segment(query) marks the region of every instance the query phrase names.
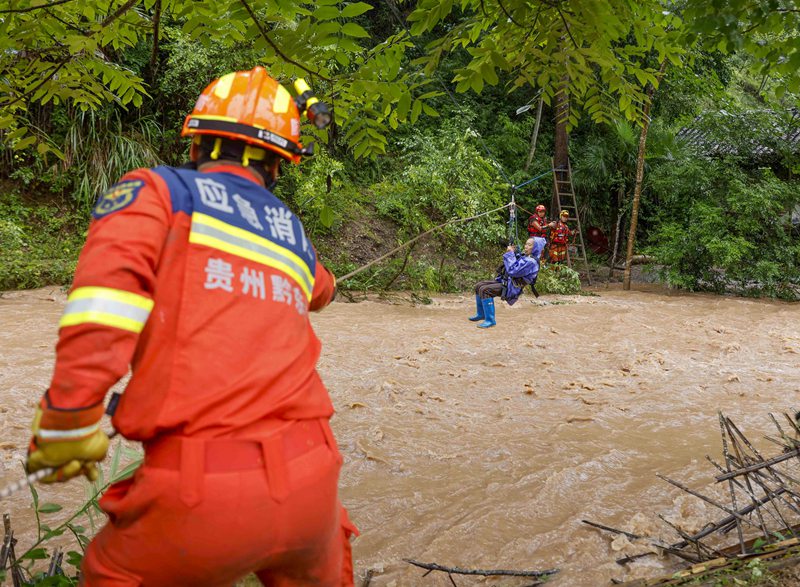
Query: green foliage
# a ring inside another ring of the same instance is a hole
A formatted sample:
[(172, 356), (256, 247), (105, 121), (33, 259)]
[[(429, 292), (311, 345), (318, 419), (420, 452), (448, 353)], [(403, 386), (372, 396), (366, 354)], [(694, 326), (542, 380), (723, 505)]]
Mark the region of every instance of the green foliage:
[[(454, 218), (465, 218), (504, 205), (508, 195), (493, 165), (480, 154), (475, 146), (476, 131), (445, 125), (434, 133), (421, 134), (400, 140), (399, 171), (373, 187), (376, 207), (381, 214), (397, 222), (408, 236), (412, 236)], [(456, 252), (465, 252), (468, 248), (494, 243), (503, 236), (503, 230), (496, 218), (489, 222), (481, 221), (450, 225), (441, 232)]]
[(89, 212), (97, 196), (118, 181), (126, 172), (141, 167), (153, 167), (162, 163), (157, 152), (162, 139), (160, 126), (151, 118), (142, 118), (124, 125), (115, 110), (105, 117), (93, 111), (87, 111), (78, 114), (67, 129), (64, 141), (64, 160), (53, 169), (47, 169), (51, 173), (68, 173), (73, 179), (73, 196), (80, 207)]
[(286, 174), (281, 180), (276, 189), (276, 195), (285, 199), (301, 216), (307, 231), (313, 235), (329, 234), (345, 214), (354, 212), (358, 206), (355, 191), (344, 175), (344, 164), (323, 152), (299, 167), (285, 166)]
[(83, 234), (89, 218), (76, 212), (68, 206), (54, 202), (35, 204), (25, 201), (13, 192), (7, 190), (6, 184), (0, 183), (0, 290), (40, 287), (53, 284), (66, 284), (71, 281), (78, 255), (83, 243)]
[[(400, 67), (409, 44), (404, 33), (379, 40), (371, 36), (365, 16), (373, 7), (363, 2), (288, 0), (277, 3), (266, 0), (230, 0), (200, 3), (189, 0), (129, 0), (118, 7), (101, 0), (59, 3), (50, 6), (22, 0), (4, 12), (0, 27), (0, 138), (8, 146), (21, 151), (38, 143), (39, 152), (63, 155), (47, 130), (34, 122), (42, 108), (68, 108), (81, 111), (100, 110), (111, 104), (179, 115), (166, 124), (168, 133), (177, 128), (199, 89), (225, 70), (250, 68), (258, 64), (268, 67), (272, 75), (287, 83), (294, 77), (313, 76), (320, 96), (333, 96), (336, 121), (343, 130), (342, 136), (357, 158), (386, 153), (386, 131), (407, 120), (416, 121), (422, 112), (435, 117), (436, 111), (426, 102), (438, 94), (425, 88), (429, 82), (418, 72)], [(160, 82), (161, 47), (169, 53), (165, 60), (168, 74)], [(309, 126), (308, 132), (320, 140), (328, 140), (329, 136)], [(167, 105), (155, 104), (154, 97), (166, 97)], [(164, 43), (156, 47), (155, 38)]]
[(735, 67), (730, 58), (717, 51), (709, 52), (693, 49), (688, 53), (688, 66), (681, 68), (676, 67), (670, 68), (655, 96), (652, 112), (654, 117), (667, 124), (689, 122), (704, 111), (715, 110), (720, 107), (730, 108), (730, 101), (739, 93), (727, 91)]
[[(29, 135), (29, 103), (57, 105), (68, 102), (83, 110), (100, 107), (110, 102), (137, 107), (142, 104), (145, 93), (144, 80), (135, 73), (105, 56), (135, 46), (148, 22), (144, 14), (132, 9), (136, 2), (130, 1), (123, 6), (110, 8), (107, 3), (98, 1), (63, 3), (50, 9), (27, 0), (22, 0), (5, 12), (0, 23), (0, 128), (8, 130), (4, 141), (18, 151), (37, 142), (36, 135)], [(49, 142), (39, 142), (40, 154), (50, 151), (59, 153)]]
[(753, 56), (751, 67), (753, 72), (760, 77), (772, 76), (779, 82), (775, 95), (779, 99), (790, 94), (800, 95), (800, 13), (795, 2), (770, 0), (726, 0), (726, 2), (689, 2), (685, 11), (691, 36), (698, 39), (707, 47), (730, 53), (737, 51)]
[[(142, 460), (142, 451), (124, 447), (121, 441), (117, 441), (108, 457), (107, 466), (98, 468), (101, 474), (99, 479), (92, 483), (85, 481), (86, 500), (81, 505), (53, 527), (44, 522), (41, 515), (50, 516), (63, 511), (63, 507), (55, 503), (40, 504), (38, 491), (34, 485), (29, 486), (37, 531), (37, 540), (18, 557), (18, 567), (28, 587), (64, 587), (78, 585), (78, 573), (91, 535), (97, 529), (95, 521), (99, 514), (105, 522), (105, 517), (99, 505), (100, 496), (114, 483), (124, 480), (131, 476), (140, 465)], [(72, 567), (72, 571), (48, 577), (41, 567), (46, 565), (41, 562), (51, 558), (51, 546), (66, 550), (64, 561), (66, 567)], [(57, 541), (52, 540), (68, 534), (75, 542), (66, 546), (63, 537)], [(91, 525), (91, 531), (78, 522), (84, 519)]]
[(581, 292), (581, 284), (579, 275), (576, 271), (565, 265), (544, 264), (541, 268), (536, 283), (536, 289), (540, 294), (567, 295), (577, 294)]
[(480, 94), (486, 85), (498, 85), (501, 75), (509, 75), (512, 88), (530, 86), (540, 88), (548, 104), (552, 103), (557, 93), (567, 91), (571, 105), (568, 120), (570, 126), (576, 126), (581, 108), (597, 122), (608, 122), (618, 117), (619, 113), (632, 120), (641, 120), (641, 107), (646, 102), (645, 85), (658, 85), (657, 70), (664, 59), (679, 65), (685, 50), (680, 40), (681, 19), (656, 1), (620, 3), (607, 0), (579, 0), (567, 3), (534, 3), (521, 0), (511, 0), (498, 4), (474, 0), (462, 0), (459, 11), (454, 2), (422, 0), (410, 17), (413, 35), (441, 30), (440, 38), (428, 44), (428, 53), (422, 61), (430, 74), (436, 68), (443, 55), (456, 50), (466, 50), (471, 58), (464, 68), (457, 70), (453, 80), (459, 93), (470, 89)]
[(706, 289), (717, 292), (733, 291), (753, 295), (767, 295), (792, 299), (796, 298), (800, 281), (800, 244), (790, 222), (790, 212), (800, 201), (800, 184), (779, 181), (768, 169), (760, 169), (750, 175), (732, 162), (698, 159), (660, 168), (653, 173), (652, 188), (660, 204), (655, 230), (650, 237), (650, 250), (664, 266), (661, 273), (668, 284), (692, 290)]
[[(632, 194), (634, 190), (638, 150), (639, 130), (628, 121), (620, 120), (613, 124), (593, 128), (586, 134), (577, 138), (573, 163), (573, 183), (582, 206), (583, 221), (587, 226), (591, 224), (608, 227), (614, 226), (619, 213), (625, 215), (630, 211)], [(660, 121), (654, 121), (648, 132), (648, 150), (645, 162), (645, 181), (649, 181), (651, 167), (658, 165), (672, 165), (674, 161), (684, 159), (690, 155), (683, 143), (676, 140), (674, 130), (664, 126)]]
[[(506, 178), (490, 160), (497, 158), (512, 183), (520, 183), (550, 168), (554, 111), (546, 106), (535, 158), (529, 172), (523, 172), (534, 122), (532, 114), (513, 114), (520, 105), (537, 102), (540, 89), (549, 105), (565, 82), (570, 96), (571, 149), (575, 183), (585, 223), (602, 227), (610, 237), (619, 217), (623, 233), (633, 183), (643, 95), (664, 58), (672, 65), (656, 97), (648, 142), (642, 232), (656, 248), (677, 218), (695, 205), (711, 230), (728, 231), (729, 221), (718, 222), (718, 199), (698, 198), (681, 177), (692, 163), (673, 138), (676, 129), (708, 111), (786, 110), (798, 97), (787, 88), (796, 54), (796, 13), (786, 14), (784, 4), (758, 0), (755, 14), (744, 14), (739, 0), (720, 10), (725, 27), (702, 25), (711, 4), (692, 0), (681, 14), (665, 12), (661, 3), (583, 0), (567, 3), (509, 1), (417, 2), (408, 22), (424, 51), (417, 50), (388, 3), (237, 0), (200, 4), (186, 0), (121, 0), (112, 5), (95, 0), (39, 8), (40, 0), (17, 0), (2, 16), (0, 50), (0, 140), (12, 151), (0, 149), (3, 177), (12, 179), (29, 198), (0, 198), (0, 287), (24, 287), (69, 282), (92, 199), (130, 168), (185, 161), (188, 143), (179, 137), (182, 120), (207, 82), (223, 73), (263, 64), (286, 85), (297, 76), (308, 76), (317, 94), (333, 106), (334, 126), (323, 132), (304, 124), (304, 139), (325, 142), (322, 154), (298, 167), (285, 166), (277, 192), (301, 216), (326, 260), (341, 274), (448, 219), (481, 213), (508, 202)], [(480, 271), (480, 258), (494, 255), (498, 241), (506, 238), (505, 213), (497, 213), (423, 239), (406, 259), (404, 252), (351, 280), (354, 288), (406, 287), (447, 291), (467, 285)], [(769, 128), (750, 119), (708, 115), (699, 122), (714, 137), (735, 145), (742, 167), (753, 166), (746, 153), (756, 139), (770, 141)], [(745, 264), (736, 282), (757, 281), (791, 265), (782, 252), (758, 264)], [(707, 243), (726, 264), (751, 254), (750, 235), (741, 240), (725, 234), (722, 243)], [(546, 176), (517, 192), (518, 202), (528, 209), (551, 200), (552, 178)], [(800, 155), (772, 141), (774, 156), (768, 162), (779, 176), (800, 168)], [(758, 202), (761, 179), (744, 181), (731, 192)], [(438, 80), (453, 80), (461, 94), (455, 107), (440, 90)], [(685, 281), (688, 287), (710, 287), (705, 277)], [(700, 271), (673, 267), (681, 277)], [(779, 32), (774, 13), (786, 17)], [(79, 211), (63, 203), (73, 198)], [(719, 42), (739, 36), (742, 42)]]

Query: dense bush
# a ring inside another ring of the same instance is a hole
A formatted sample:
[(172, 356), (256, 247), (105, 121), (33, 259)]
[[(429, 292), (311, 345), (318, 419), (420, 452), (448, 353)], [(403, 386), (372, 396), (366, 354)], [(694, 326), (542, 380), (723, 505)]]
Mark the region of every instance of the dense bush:
[[(781, 83), (751, 76), (752, 58), (693, 47), (690, 67), (671, 68), (656, 94), (649, 134), (637, 253), (647, 246), (663, 266), (662, 275), (670, 286), (791, 297), (798, 280), (797, 234), (793, 238), (787, 215), (798, 199), (797, 186), (786, 179), (800, 169), (798, 152), (774, 137), (776, 120), (782, 125), (792, 98), (773, 100)], [(535, 155), (526, 170), (536, 109), (518, 112), (522, 105), (535, 106), (538, 97), (533, 87), (511, 88), (505, 77), (477, 94), (456, 94), (456, 104), (434, 83), (414, 91), (429, 97), (404, 103), (414, 115), (385, 129), (380, 157), (355, 158), (357, 150), (347, 140), (348, 122), (341, 95), (323, 80), (310, 79), (316, 90), (333, 106), (335, 125), (315, 138), (326, 143), (315, 157), (298, 166), (286, 165), (276, 191), (302, 219), (325, 262), (342, 275), (419, 234), (453, 218), (466, 218), (507, 204), (511, 186), (541, 176), (515, 192), (518, 203), (530, 211), (541, 202), (550, 208), (553, 180), (549, 172), (554, 145), (554, 112), (551, 104), (544, 109)], [(165, 19), (157, 53), (148, 41), (126, 46), (111, 56), (126, 73), (142, 79), (148, 90), (137, 109), (111, 101), (85, 112), (66, 101), (45, 103), (30, 109), (30, 121), (40, 127), (64, 156), (63, 161), (32, 146), (14, 154), (0, 149), (0, 176), (25, 197), (0, 196), (0, 289), (70, 282), (92, 199), (129, 169), (161, 163), (179, 164), (186, 160), (187, 142), (179, 137), (182, 120), (207, 82), (223, 73), (263, 63), (263, 45), (253, 39), (227, 43), (199, 43), (175, 19)], [(403, 288), (453, 292), (492, 272), (508, 234), (506, 210), (470, 222), (451, 225), (381, 263), (341, 285), (357, 289)], [(597, 226), (624, 252), (634, 184), (639, 127), (621, 119), (601, 126), (584, 119), (571, 130), (570, 144), (574, 181), (584, 227)], [(726, 146), (712, 155), (736, 155), (739, 160), (725, 162), (689, 153), (674, 138), (685, 125), (700, 127), (710, 142)], [(425, 81), (452, 80), (470, 61), (469, 52), (449, 52)], [(378, 6), (361, 20), (376, 40), (396, 32), (391, 13)], [(571, 271), (549, 285), (556, 275), (544, 270), (539, 289), (559, 293), (579, 287)], [(769, 157), (754, 160), (750, 155), (755, 144), (772, 148)], [(420, 64), (405, 60), (392, 66), (417, 73)], [(752, 167), (767, 164), (780, 178)], [(523, 237), (525, 214), (521, 214), (517, 237)], [(384, 73), (387, 68), (374, 63), (370, 67)], [(349, 66), (340, 60), (335, 70)]]
[(669, 285), (693, 290), (702, 289), (795, 298), (796, 287), (800, 282), (800, 243), (791, 224), (791, 211), (800, 201), (800, 184), (779, 181), (769, 169), (758, 169), (749, 173), (733, 162), (698, 158), (679, 162), (657, 169), (651, 179), (652, 189), (660, 204), (655, 223), (655, 229), (649, 237), (650, 251), (664, 267), (660, 272)]
[(546, 264), (541, 269), (538, 276), (536, 286), (537, 291), (541, 294), (546, 294), (567, 295), (580, 293), (581, 289), (581, 284), (579, 274), (574, 270), (565, 265), (558, 265)]
[(71, 281), (88, 222), (88, 218), (65, 205), (54, 202), (35, 204), (24, 200), (13, 191), (8, 191), (4, 184), (0, 184), (0, 290), (40, 287), (52, 284), (66, 284)]
[[(508, 200), (507, 187), (502, 184), (495, 168), (476, 148), (476, 134), (474, 130), (445, 125), (441, 128), (404, 139), (399, 157), (401, 165), (398, 171), (372, 187), (378, 211), (384, 216), (397, 222), (409, 236), (413, 235), (455, 218), (464, 218), (485, 212), (504, 205)], [(464, 252), (490, 243), (495, 244), (504, 233), (504, 228), (498, 222), (477, 222), (449, 225), (442, 232), (457, 251)]]

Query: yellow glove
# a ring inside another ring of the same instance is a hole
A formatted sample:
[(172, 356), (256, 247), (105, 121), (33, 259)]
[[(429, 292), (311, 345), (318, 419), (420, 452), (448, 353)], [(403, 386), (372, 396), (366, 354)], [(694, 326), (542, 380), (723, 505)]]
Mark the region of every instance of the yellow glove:
[[(34, 433), (28, 450), (27, 469), (29, 473), (48, 467), (55, 467), (57, 471), (42, 479), (43, 483), (63, 482), (82, 474), (92, 481), (96, 480), (99, 474), (96, 463), (105, 458), (109, 443), (109, 438), (99, 427), (99, 420), (95, 425), (75, 430), (48, 431), (43, 435), (39, 425), (42, 417), (42, 409), (38, 406), (32, 428)], [(86, 433), (75, 438), (75, 433)]]

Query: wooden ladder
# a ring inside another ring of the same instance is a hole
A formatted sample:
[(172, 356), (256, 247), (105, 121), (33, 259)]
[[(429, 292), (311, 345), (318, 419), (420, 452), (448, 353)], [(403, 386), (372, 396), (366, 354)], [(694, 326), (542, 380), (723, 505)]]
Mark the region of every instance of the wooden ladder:
[(556, 221), (560, 216), (561, 211), (566, 210), (569, 214), (568, 220), (577, 222), (577, 230), (572, 233), (578, 236), (570, 246), (575, 246), (576, 254), (571, 256), (568, 246), (567, 253), (568, 266), (573, 267), (573, 261), (581, 261), (585, 267), (588, 283), (592, 284), (583, 236), (582, 228), (575, 194), (572, 181), (571, 165), (568, 160), (567, 168), (556, 168), (554, 159), (551, 159), (554, 183), (554, 198), (557, 209)]

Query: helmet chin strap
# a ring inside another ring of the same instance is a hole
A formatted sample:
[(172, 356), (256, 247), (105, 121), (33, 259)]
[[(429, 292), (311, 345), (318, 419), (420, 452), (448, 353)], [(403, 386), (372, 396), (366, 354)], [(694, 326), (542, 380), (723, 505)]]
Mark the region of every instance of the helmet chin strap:
[(251, 169), (261, 177), (264, 183), (265, 188), (272, 192), (277, 184), (277, 174), (272, 172), (272, 169), (259, 164), (253, 165), (245, 165), (246, 168)]

